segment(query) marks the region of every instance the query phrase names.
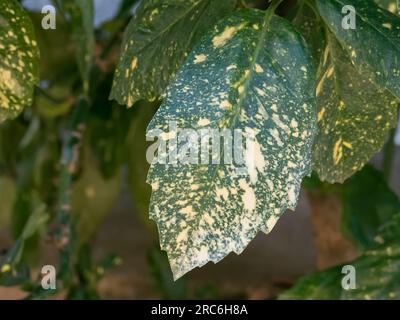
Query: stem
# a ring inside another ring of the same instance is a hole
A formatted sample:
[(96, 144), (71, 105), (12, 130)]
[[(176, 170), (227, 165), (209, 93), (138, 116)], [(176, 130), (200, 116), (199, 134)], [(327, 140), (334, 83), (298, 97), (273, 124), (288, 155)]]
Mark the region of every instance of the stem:
[(87, 116), (88, 116), (89, 104), (86, 98), (80, 97), (78, 102), (70, 118), (68, 128), (63, 140), (61, 163), (61, 168), (59, 178), (59, 188), (57, 214), (56, 218), (57, 226), (55, 233), (55, 237), (56, 245), (60, 252), (60, 278), (67, 278), (71, 270), (71, 261), (70, 256), (73, 246), (73, 230), (71, 222), (71, 208), (70, 199), (73, 177), (77, 170), (80, 154), (80, 150), (82, 138), (85, 129)]
[(276, 10), (279, 6), (284, 0), (272, 0), (271, 3), (266, 11), (266, 13), (264, 19), (264, 25), (267, 26), (270, 21)]

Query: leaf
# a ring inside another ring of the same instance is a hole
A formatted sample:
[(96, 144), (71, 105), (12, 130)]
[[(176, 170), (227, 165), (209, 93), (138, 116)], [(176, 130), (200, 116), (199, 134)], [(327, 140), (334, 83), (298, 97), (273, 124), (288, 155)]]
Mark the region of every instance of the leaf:
[[(226, 130), (230, 133), (240, 132), (249, 140), (243, 156), (247, 161), (242, 165), (220, 159), (222, 163), (165, 165), (161, 163), (164, 155), (159, 149), (158, 162), (152, 162), (147, 181), (152, 185), (150, 216), (158, 224), (161, 248), (167, 251), (175, 279), (198, 266), (202, 266), (209, 261), (217, 262), (233, 251), (239, 255), (259, 231), (270, 232), (279, 218), (287, 208), (294, 210), (302, 178), (310, 172), (311, 149), (316, 128), (314, 91), (315, 83), (311, 57), (302, 39), (289, 22), (277, 16), (267, 16), (264, 24), (262, 10), (243, 10), (222, 21), (206, 35), (190, 55), (167, 92), (164, 102), (149, 125), (148, 134), (162, 132), (158, 142), (172, 144), (180, 133), (168, 125), (173, 121), (180, 130), (187, 128), (197, 130), (207, 129)], [(187, 137), (177, 144), (177, 148), (183, 156)]]
[(154, 223), (148, 219), (150, 199), (151, 195), (151, 188), (146, 182), (146, 178), (149, 167), (149, 163), (146, 158), (147, 149), (152, 145), (152, 142), (146, 141), (146, 130), (147, 126), (154, 115), (159, 105), (154, 103), (139, 103), (137, 107), (134, 108), (134, 114), (131, 120), (131, 125), (125, 148), (127, 149), (128, 181), (129, 190), (134, 201), (135, 210), (138, 214), (139, 218), (150, 228), (154, 229)]
[(80, 71), (85, 90), (88, 91), (90, 70), (92, 65), (92, 57), (95, 44), (94, 31), (94, 11), (93, 0), (87, 0), (83, 1), (79, 0), (57, 0), (58, 4), (61, 8), (68, 21), (71, 25), (72, 31), (72, 36), (75, 42), (76, 48), (76, 54), (78, 66)]
[(116, 172), (115, 176), (110, 179), (104, 179), (94, 163), (95, 159), (88, 149), (85, 156), (82, 175), (72, 188), (72, 197), (71, 195), (72, 210), (77, 226), (80, 244), (84, 243), (90, 240), (90, 239), (103, 221), (105, 216), (110, 212), (120, 192), (121, 180), (120, 171)]
[(317, 68), (326, 43), (324, 28), (321, 19), (315, 12), (307, 1), (301, 1), (298, 5), (295, 16), (293, 17), (292, 22), (301, 35), (305, 38), (308, 45), (311, 51)]
[(366, 166), (363, 170), (355, 175), (344, 184), (341, 189), (343, 208), (343, 225), (347, 234), (349, 234), (359, 247), (365, 249), (373, 246), (376, 241), (376, 237), (379, 227), (383, 225), (392, 219), (394, 215), (400, 212), (400, 199), (389, 188), (381, 172), (375, 169), (371, 166)]
[(24, 107), (29, 106), (32, 102), (34, 86), (39, 82), (38, 75), (39, 51), (35, 37), (32, 24), (28, 16), (16, 0), (0, 1), (0, 123), (7, 119), (12, 119), (21, 113)]
[(279, 299), (325, 299), (334, 300), (341, 299), (346, 300), (350, 299), (361, 300), (374, 300), (379, 299), (383, 300), (400, 298), (400, 248), (398, 240), (398, 235), (400, 231), (400, 214), (396, 214), (390, 223), (383, 227), (378, 237), (380, 244), (369, 250), (359, 258), (349, 264), (355, 267), (356, 273), (356, 289), (348, 290), (342, 289), (341, 282), (345, 274), (342, 273), (342, 266), (333, 267), (325, 271), (319, 272), (303, 277), (297, 282), (295, 286), (280, 296)]
[(11, 222), (11, 215), (16, 197), (16, 191), (17, 193), (15, 182), (11, 179), (0, 175), (0, 193), (1, 197), (0, 202), (0, 230), (4, 228), (9, 226)]
[(337, 182), (341, 183), (365, 165), (375, 153), (379, 151), (385, 143), (391, 128), (395, 128), (397, 124), (397, 106), (398, 100), (387, 91), (377, 86), (371, 79), (366, 72), (360, 73), (352, 64), (346, 53), (329, 31), (327, 37), (327, 45), (321, 61), (316, 91), (317, 99), (319, 132), (314, 146), (313, 167), (318, 174), (321, 180), (333, 183)]
[[(318, 9), (323, 19), (331, 31), (337, 38), (355, 66), (361, 74), (365, 74), (369, 78), (370, 82), (374, 82), (387, 89), (395, 96), (400, 98), (400, 18), (389, 12), (378, 7), (373, 0), (316, 0)], [(341, 9), (346, 5), (352, 5), (356, 10), (356, 29), (351, 29), (347, 30), (342, 27), (342, 20), (344, 16)]]
[(168, 84), (173, 78), (180, 65), (203, 34), (221, 18), (233, 10), (238, 0), (148, 0), (141, 2), (126, 30), (124, 35), (119, 63), (115, 73), (114, 82), (110, 97), (116, 100), (121, 104), (130, 107), (137, 101), (141, 99), (153, 101), (163, 93)]

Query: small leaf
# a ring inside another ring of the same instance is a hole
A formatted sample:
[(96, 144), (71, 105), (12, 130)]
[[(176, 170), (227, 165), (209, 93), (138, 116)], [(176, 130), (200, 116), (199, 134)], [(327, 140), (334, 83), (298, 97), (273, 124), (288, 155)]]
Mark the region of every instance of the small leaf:
[[(361, 74), (366, 74), (370, 82), (374, 82), (387, 89), (396, 97), (400, 98), (400, 18), (393, 14), (377, 6), (373, 0), (316, 0), (317, 6), (320, 13), (325, 22), (337, 38), (355, 66)], [(356, 10), (356, 29), (343, 29), (342, 24), (343, 15), (342, 8), (346, 5), (352, 5)]]
[(394, 215), (400, 212), (400, 201), (396, 194), (391, 191), (383, 177), (382, 173), (370, 166), (366, 166), (363, 170), (355, 175), (344, 184), (341, 189), (343, 208), (343, 225), (347, 234), (349, 234), (358, 246), (365, 249), (374, 245), (376, 241), (376, 237), (379, 227), (391, 220)]
[(361, 74), (352, 64), (346, 53), (329, 31), (327, 37), (327, 45), (321, 61), (316, 92), (317, 98), (319, 131), (314, 147), (313, 166), (321, 180), (333, 183), (337, 182), (341, 183), (365, 165), (375, 153), (379, 151), (386, 142), (390, 129), (397, 127), (397, 106), (398, 100), (387, 91), (376, 85), (366, 71)]
[(200, 37), (222, 17), (234, 9), (238, 0), (148, 0), (141, 3), (125, 32), (121, 50), (121, 54), (114, 78), (114, 82), (110, 98), (115, 99), (121, 104), (131, 107), (135, 102), (141, 99), (152, 101), (161, 95), (181, 64)]
[(31, 21), (26, 13), (16, 0), (0, 1), (0, 123), (7, 119), (12, 119), (22, 112), (24, 107), (29, 106), (32, 102), (34, 86), (39, 81), (38, 76), (39, 52)]
[(86, 92), (88, 90), (89, 82), (89, 75), (92, 64), (92, 57), (95, 44), (94, 31), (94, 11), (93, 0), (87, 0), (83, 1), (79, 0), (57, 0), (58, 3), (72, 28), (72, 35), (75, 42), (77, 61)]
[[(244, 153), (245, 162), (241, 165), (227, 161), (221, 155), (219, 164), (201, 162), (197, 155), (198, 164), (164, 165), (160, 161), (152, 163), (148, 177), (153, 191), (151, 200), (150, 217), (158, 223), (161, 248), (167, 251), (175, 279), (189, 271), (210, 261), (217, 262), (233, 251), (239, 255), (259, 231), (270, 232), (279, 218), (287, 208), (294, 210), (303, 176), (310, 173), (311, 149), (316, 128), (315, 101), (314, 93), (315, 83), (311, 57), (301, 37), (289, 22), (277, 16), (267, 16), (265, 23), (263, 11), (249, 9), (241, 11), (222, 21), (206, 35), (190, 55), (167, 92), (164, 102), (149, 125), (149, 133), (159, 130), (163, 133), (158, 142), (165, 142), (179, 135), (179, 130), (169, 129), (170, 122), (176, 122), (177, 128), (201, 130), (226, 130), (233, 135), (235, 129), (251, 140)], [(179, 141), (177, 149), (182, 156), (187, 141)], [(157, 159), (162, 160), (163, 153), (159, 151)]]

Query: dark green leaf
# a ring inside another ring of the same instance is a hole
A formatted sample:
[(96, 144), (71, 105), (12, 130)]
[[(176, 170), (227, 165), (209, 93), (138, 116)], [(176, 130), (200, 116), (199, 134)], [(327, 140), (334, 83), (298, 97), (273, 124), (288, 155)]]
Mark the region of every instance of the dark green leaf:
[(110, 98), (115, 99), (121, 104), (131, 107), (137, 100), (146, 99), (152, 101), (161, 95), (183, 61), (201, 36), (222, 17), (234, 9), (237, 0), (148, 0), (141, 3), (126, 30), (122, 44), (120, 60), (115, 74), (114, 83)]
[(381, 232), (377, 237), (381, 244), (369, 250), (359, 258), (349, 264), (355, 267), (356, 273), (356, 289), (346, 290), (342, 289), (341, 283), (345, 274), (342, 273), (342, 266), (334, 267), (325, 271), (312, 274), (304, 277), (299, 280), (295, 286), (280, 296), (280, 299), (355, 299), (371, 300), (380, 299), (400, 299), (400, 248), (398, 240), (398, 236), (400, 229), (400, 214), (397, 214), (389, 224)]
[(86, 92), (88, 89), (89, 75), (92, 64), (92, 57), (95, 44), (93, 20), (94, 20), (94, 11), (93, 0), (56, 0), (71, 26), (76, 48), (77, 63), (79, 68)]
[[(400, 98), (400, 18), (389, 12), (378, 7), (373, 0), (316, 0), (319, 12), (330, 29), (337, 38), (349, 56), (352, 62), (361, 74), (364, 74), (366, 79), (370, 82), (374, 82), (387, 89), (395, 96)], [(356, 29), (344, 29), (342, 26), (342, 20), (344, 16), (341, 9), (346, 5), (352, 5), (356, 11)]]
[[(151, 202), (150, 215), (158, 224), (162, 249), (167, 251), (175, 279), (198, 266), (202, 266), (209, 261), (217, 262), (233, 251), (240, 254), (259, 231), (270, 232), (279, 218), (287, 208), (294, 210), (303, 176), (310, 174), (311, 149), (316, 129), (315, 100), (314, 95), (315, 82), (311, 56), (305, 47), (302, 38), (286, 20), (268, 14), (264, 22), (264, 12), (257, 10), (243, 10), (222, 21), (206, 35), (190, 55), (167, 92), (165, 99), (149, 126), (149, 133), (156, 129), (163, 132), (159, 141), (171, 144), (170, 140), (177, 138), (180, 129), (195, 129), (198, 135), (203, 129), (226, 130), (231, 134), (236, 130), (249, 140), (244, 151), (244, 164), (230, 162), (216, 150), (220, 157), (219, 164), (214, 164), (209, 161), (200, 161), (197, 150), (195, 161), (192, 165), (184, 162), (176, 165), (165, 165), (160, 163), (165, 155), (161, 152), (150, 168), (148, 180), (153, 190)], [(184, 137), (177, 145), (182, 157), (186, 155), (183, 150), (189, 141)], [(176, 122), (177, 129), (169, 128), (170, 122)], [(196, 148), (192, 141), (191, 150)]]
[(362, 74), (352, 64), (346, 53), (329, 31), (327, 37), (327, 45), (321, 61), (316, 92), (317, 98), (319, 131), (314, 148), (314, 154), (313, 159), (314, 167), (321, 180), (333, 183), (342, 182), (364, 166), (374, 154), (378, 152), (386, 142), (390, 129), (397, 125), (397, 106), (398, 100), (387, 91), (377, 86), (368, 75), (366, 71)]
[(344, 184), (342, 188), (343, 218), (343, 222), (346, 233), (349, 234), (358, 246), (364, 249), (370, 247), (375, 244), (378, 228), (391, 220), (394, 215), (400, 212), (400, 200), (389, 188), (381, 172), (370, 166), (366, 166), (363, 170), (355, 175)]
[(0, 1), (0, 123), (5, 120), (15, 118), (24, 108), (32, 103), (34, 85), (38, 83), (38, 70), (39, 52), (33, 29), (32, 24), (28, 16), (16, 0)]

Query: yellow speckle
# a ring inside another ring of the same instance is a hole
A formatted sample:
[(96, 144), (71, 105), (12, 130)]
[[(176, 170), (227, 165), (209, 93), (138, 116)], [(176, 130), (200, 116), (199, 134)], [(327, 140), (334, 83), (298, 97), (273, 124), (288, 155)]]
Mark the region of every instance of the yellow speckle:
[(241, 84), (238, 88), (238, 93), (241, 94), (242, 94), (244, 90), (244, 86), (242, 85)]
[(241, 24), (237, 26), (227, 27), (226, 27), (224, 31), (218, 35), (214, 37), (212, 41), (215, 48), (218, 48), (226, 44), (228, 40), (234, 36), (236, 32), (243, 28), (245, 24)]
[(255, 71), (258, 73), (262, 73), (264, 71), (262, 67), (258, 64), (255, 64)]
[(317, 117), (317, 121), (320, 122), (322, 119), (326, 111), (325, 107), (323, 107), (318, 113)]
[(225, 100), (221, 102), (220, 107), (222, 109), (228, 109), (232, 108), (232, 104), (227, 100)]
[(254, 28), (252, 29), (259, 30), (259, 28), (258, 24), (253, 24), (252, 28), (253, 27)]
[(195, 64), (197, 64), (205, 61), (207, 57), (207, 56), (203, 54), (198, 54), (200, 55), (196, 55), (194, 61)]
[(388, 29), (392, 29), (392, 25), (389, 23), (383, 23), (382, 25), (383, 27)]
[(327, 76), (329, 79), (332, 75), (334, 71), (334, 67), (332, 65), (327, 71)]
[(338, 105), (339, 110), (343, 110), (345, 108), (345, 104), (344, 101), (341, 100), (339, 103), (339, 107)]
[(337, 165), (339, 163), (343, 156), (342, 139), (340, 139), (335, 143), (333, 151), (333, 156), (334, 164)]
[(131, 70), (133, 70), (137, 67), (137, 63), (138, 61), (137, 57), (133, 57), (131, 64)]
[(209, 124), (210, 124), (210, 120), (208, 119), (202, 118), (204, 119), (201, 119), (197, 122), (198, 126), (205, 126)]
[(344, 141), (343, 142), (343, 146), (344, 146), (349, 149), (352, 149), (352, 144), (348, 142)]

